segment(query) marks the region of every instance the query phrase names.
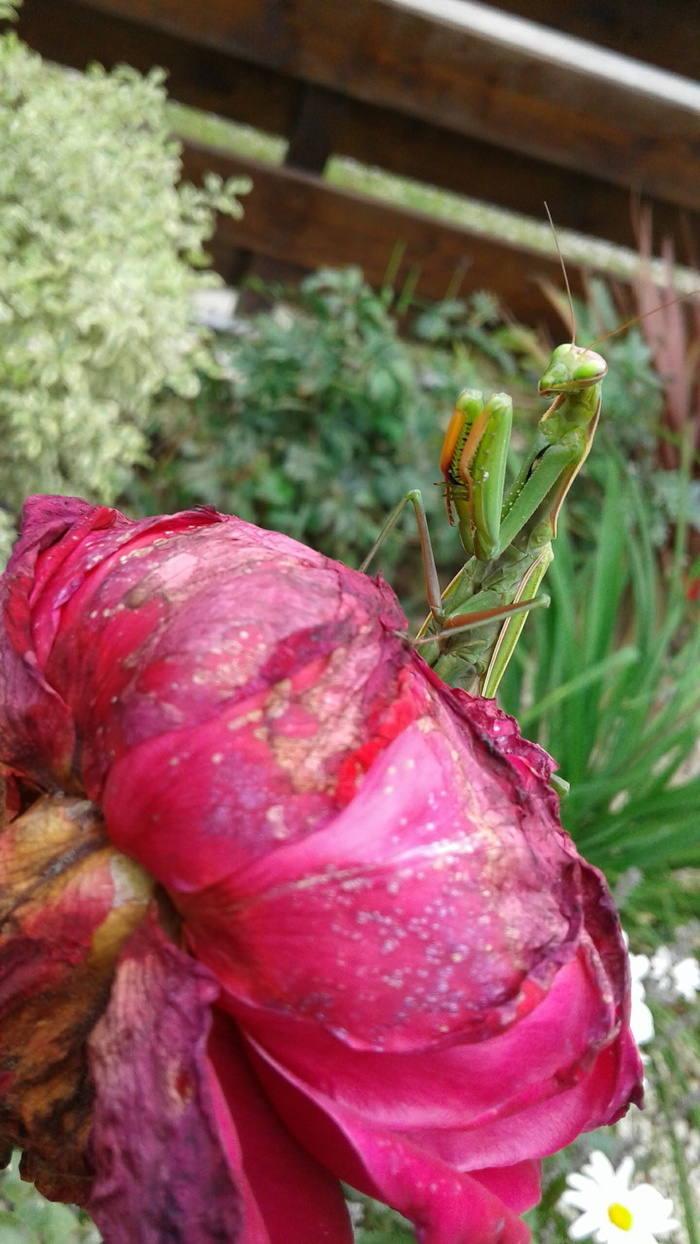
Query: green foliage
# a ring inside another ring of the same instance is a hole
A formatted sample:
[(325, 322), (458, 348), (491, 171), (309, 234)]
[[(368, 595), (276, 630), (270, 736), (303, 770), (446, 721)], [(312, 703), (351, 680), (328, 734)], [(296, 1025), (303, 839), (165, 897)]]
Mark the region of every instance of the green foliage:
[(517, 715), (526, 733), (553, 751), (572, 790), (562, 804), (562, 821), (585, 855), (613, 874), (635, 865), (645, 873), (662, 865), (699, 865), (700, 857), (697, 810), (700, 805), (700, 776), (691, 768), (700, 732), (700, 628), (692, 622), (680, 579), (680, 558), (667, 573), (661, 570), (649, 537), (646, 503), (637, 479), (615, 457), (608, 459), (606, 488), (593, 548), (577, 548), (565, 530), (558, 536), (547, 585), (553, 604), (529, 618), (520, 650), (508, 671), (501, 689), (504, 706)]
[[(475, 356), (479, 361), (479, 375), (488, 392), (506, 387), (510, 391), (515, 386), (513, 394), (516, 406), (524, 402), (526, 411), (534, 411), (536, 407), (536, 382), (551, 353), (535, 332), (516, 322), (505, 320), (498, 298), (482, 289), (472, 294), (468, 301), (454, 299), (426, 306), (412, 321), (412, 333), (419, 340), (428, 342), (453, 356), (453, 365), (459, 367)], [(484, 379), (486, 361), (492, 365), (489, 386)]]
[(111, 501), (145, 453), (144, 429), (156, 394), (165, 388), (192, 397), (199, 387), (198, 370), (210, 366), (203, 330), (190, 322), (193, 290), (216, 279), (193, 270), (207, 263), (202, 245), (213, 229), (213, 208), (237, 213), (236, 187), (211, 178), (204, 190), (178, 185), (179, 148), (169, 139), (161, 72), (144, 77), (125, 67), (108, 74), (96, 66), (85, 74), (65, 73), (45, 64), (10, 32), (0, 38), (0, 432), (3, 444), (0, 490), (5, 541), (14, 516), (27, 492), (75, 492), (100, 501)]
[(619, 331), (620, 317), (607, 284), (598, 278), (592, 277), (589, 282), (589, 297), (586, 303), (576, 300), (574, 307), (577, 327), (576, 338), (580, 344), (599, 341), (597, 346), (607, 361), (609, 370), (604, 384), (605, 416), (597, 436), (597, 447), (601, 453), (606, 453), (610, 442), (627, 457), (639, 458), (641, 450), (648, 450), (655, 445), (663, 402), (662, 380), (654, 369), (650, 350), (644, 339), (639, 324), (633, 324), (623, 332)]
[[(155, 472), (141, 475), (129, 490), (129, 501), (140, 511), (152, 512), (205, 502), (286, 532), (352, 564), (361, 561), (398, 498), (411, 487), (421, 487), (428, 510), (438, 563), (447, 579), (458, 569), (461, 546), (447, 526), (436, 483), (441, 437), (457, 393), (466, 386), (514, 393), (516, 426), (513, 472), (546, 404), (536, 396), (537, 380), (549, 357), (549, 350), (522, 326), (503, 323), (493, 298), (484, 292), (423, 309), (402, 336), (390, 295), (373, 293), (356, 270), (325, 270), (305, 281), (298, 292), (285, 291), (284, 301), (238, 328), (237, 336), (220, 336), (217, 353), (222, 375), (205, 380), (196, 402), (158, 409), (151, 426)], [(585, 472), (566, 504), (576, 532), (590, 537), (597, 522), (607, 457), (613, 446), (632, 453), (645, 486), (657, 488), (650, 463), (661, 403), (660, 383), (638, 331), (605, 342), (609, 366), (602, 426)], [(425, 606), (414, 525), (407, 514), (403, 527), (404, 552), (395, 585), (417, 618)], [(580, 311), (582, 340), (595, 336), (615, 322), (613, 306), (600, 286), (592, 312)], [(658, 505), (651, 520), (658, 542), (665, 538), (678, 505), (672, 482), (666, 479), (656, 490), (669, 498), (664, 510)], [(398, 538), (380, 553), (384, 572), (396, 576)]]
[(350, 1191), (347, 1196), (353, 1221), (356, 1244), (414, 1244), (415, 1238), (411, 1225), (398, 1212), (355, 1191)]
[(659, 1106), (659, 1126), (670, 1141), (672, 1162), (676, 1172), (678, 1217), (685, 1225), (689, 1244), (700, 1244), (700, 1200), (697, 1196), (697, 1154), (700, 1141), (700, 1099), (698, 1093), (698, 1078), (700, 1074), (699, 1022), (700, 1006), (671, 1009), (658, 1004), (652, 1005), (657, 1037), (651, 1056), (655, 1090)]
[[(158, 462), (154, 475), (143, 475), (129, 495), (139, 508), (153, 511), (205, 503), (294, 536), (352, 564), (363, 559), (393, 505), (408, 488), (422, 486), (439, 545), (458, 551), (457, 537), (446, 528), (440, 491), (435, 485), (442, 434), (456, 396), (464, 385), (478, 383), (475, 365), (463, 348), (458, 355), (401, 339), (387, 296), (372, 292), (357, 269), (321, 272), (304, 280), (298, 293), (270, 312), (258, 315), (238, 336), (220, 339), (217, 355), (223, 376), (205, 381), (199, 398), (190, 407), (180, 409), (180, 424), (159, 420), (153, 452)], [(413, 563), (412, 576), (424, 601), (421, 572)], [(415, 527), (406, 527), (415, 548)], [(384, 566), (392, 556), (383, 550)]]
[(75, 1207), (49, 1202), (38, 1193), (32, 1184), (24, 1182), (19, 1175), (19, 1153), (14, 1153), (10, 1167), (0, 1173), (0, 1239), (3, 1244), (99, 1244), (101, 1237), (87, 1215)]
[[(616, 1168), (624, 1156), (631, 1156), (635, 1164), (635, 1184), (643, 1178), (664, 1195), (672, 1197), (675, 1216), (681, 1223), (680, 1233), (672, 1238), (680, 1244), (700, 1244), (700, 1187), (697, 1158), (700, 1142), (700, 1109), (698, 1087), (700, 1072), (700, 997), (689, 1003), (648, 975), (643, 982), (647, 1005), (652, 1010), (655, 1032), (652, 1040), (645, 1045), (645, 1110), (634, 1108), (615, 1126), (583, 1136), (566, 1149), (544, 1161), (542, 1201), (526, 1218), (539, 1244), (567, 1244), (569, 1217), (557, 1206), (568, 1173), (580, 1169), (594, 1148), (604, 1151)], [(700, 926), (696, 921), (678, 930), (679, 940), (675, 947), (685, 956), (692, 947), (700, 948)], [(643, 948), (650, 954), (659, 944), (647, 941)]]

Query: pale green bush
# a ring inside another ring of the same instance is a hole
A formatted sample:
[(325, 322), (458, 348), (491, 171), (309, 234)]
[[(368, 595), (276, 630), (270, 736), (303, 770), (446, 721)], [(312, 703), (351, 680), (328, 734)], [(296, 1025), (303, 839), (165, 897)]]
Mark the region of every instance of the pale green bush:
[[(15, 516), (24, 497), (31, 492), (75, 493), (109, 503), (124, 486), (135, 463), (145, 457), (144, 429), (157, 396), (168, 390), (189, 397), (198, 390), (198, 370), (211, 364), (205, 330), (191, 321), (193, 291), (217, 278), (200, 270), (208, 263), (202, 244), (212, 233), (215, 209), (239, 213), (235, 195), (247, 187), (210, 177), (203, 190), (179, 184), (179, 147), (169, 136), (161, 71), (143, 77), (125, 66), (108, 73), (96, 66), (84, 74), (68, 73), (45, 63), (11, 32), (0, 36), (0, 435), (3, 444), (0, 462), (0, 556), (7, 551)], [(0, 18), (11, 15), (7, 0), (0, 0)]]

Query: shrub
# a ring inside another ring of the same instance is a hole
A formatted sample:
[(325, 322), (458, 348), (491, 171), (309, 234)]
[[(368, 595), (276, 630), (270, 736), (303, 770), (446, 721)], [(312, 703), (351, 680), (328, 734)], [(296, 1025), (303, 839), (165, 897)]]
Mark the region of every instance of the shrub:
[[(499, 327), (481, 328), (483, 298), (460, 304), (460, 320), (475, 339), (467, 348), (453, 337), (447, 350), (435, 334), (438, 309), (418, 319), (410, 336), (400, 334), (397, 311), (388, 292), (373, 292), (358, 269), (324, 270), (306, 278), (297, 291), (268, 291), (272, 297), (283, 293), (283, 301), (220, 337), (215, 351), (222, 375), (207, 379), (195, 401), (181, 404), (178, 419), (173, 419), (173, 406), (154, 420), (152, 450), (156, 470), (141, 473), (129, 489), (129, 503), (140, 512), (153, 513), (207, 503), (303, 541), (355, 566), (362, 561), (397, 500), (411, 488), (421, 487), (438, 556), (445, 571), (458, 569), (461, 556), (458, 535), (447, 526), (439, 466), (441, 440), (456, 397), (464, 386), (503, 387), (504, 377), (493, 364), (509, 367), (512, 382), (517, 363), (504, 344), (494, 361)], [(427, 611), (415, 520), (408, 510), (398, 535), (389, 538), (372, 568), (391, 575), (417, 622)]]
[[(144, 431), (155, 396), (165, 388), (190, 397), (199, 389), (199, 370), (212, 367), (204, 330), (191, 321), (192, 291), (216, 278), (195, 270), (208, 262), (202, 246), (213, 230), (213, 208), (238, 213), (235, 195), (245, 187), (211, 177), (204, 189), (179, 185), (179, 146), (169, 138), (162, 71), (143, 77), (124, 66), (108, 74), (97, 65), (84, 74), (64, 72), (46, 64), (11, 32), (0, 37), (0, 398), (3, 459), (0, 469), (1, 541), (7, 550), (17, 509), (30, 491), (76, 493), (109, 503), (124, 486), (134, 464), (145, 459)], [(6, 3), (0, 17), (11, 16)]]

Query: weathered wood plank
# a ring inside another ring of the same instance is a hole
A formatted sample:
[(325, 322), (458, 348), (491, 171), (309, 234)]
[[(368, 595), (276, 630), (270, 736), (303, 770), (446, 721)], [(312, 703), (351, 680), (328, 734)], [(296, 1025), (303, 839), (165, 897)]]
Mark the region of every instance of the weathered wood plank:
[(619, 52), (693, 79), (700, 79), (700, 15), (697, 5), (686, 0), (605, 0), (601, 4), (589, 0), (506, 0), (490, 0), (497, 8)]
[[(505, 154), (502, 147), (447, 130), (409, 116), (324, 90), (322, 148), (384, 169), (541, 218), (545, 200), (558, 224), (623, 245), (635, 247), (629, 191), (598, 178), (570, 171), (518, 153)], [(49, 58), (80, 68), (95, 59), (108, 66), (124, 61), (144, 72), (156, 63), (169, 71), (168, 89), (177, 100), (289, 138), (299, 126), (305, 89), (303, 82), (236, 59), (215, 50), (97, 10), (77, 0), (24, 0), (18, 31), (28, 43)], [(685, 226), (677, 207), (652, 199), (656, 236), (672, 235), (682, 256), (685, 227), (700, 236), (700, 216), (688, 212)], [(288, 156), (288, 162), (309, 166), (308, 140), (302, 153), (299, 136)], [(314, 168), (321, 168), (323, 151), (316, 147)]]
[[(334, 132), (334, 151), (392, 172), (542, 220), (546, 201), (557, 225), (637, 250), (633, 215), (640, 196), (599, 178), (569, 170), (503, 148), (391, 112), (350, 100), (345, 108), (337, 111)], [(644, 195), (652, 209), (657, 252), (664, 235), (673, 238), (678, 256), (684, 256), (688, 232), (700, 239), (700, 214)]]
[[(563, 328), (537, 282), (544, 277), (561, 285), (561, 272), (555, 260), (493, 239), (333, 187), (314, 176), (284, 167), (277, 168), (223, 155), (212, 148), (187, 146), (184, 155), (185, 175), (196, 181), (210, 168), (225, 176), (248, 174), (253, 178), (253, 190), (245, 198), (243, 220), (221, 218), (212, 249), (219, 269), (228, 278), (241, 249), (311, 270), (326, 265), (357, 264), (374, 286), (381, 286), (397, 246), (404, 250), (395, 285), (397, 289), (417, 270), (417, 293), (430, 301), (443, 299), (457, 272), (462, 274), (461, 293), (486, 288), (495, 292), (509, 309), (525, 322), (548, 322), (558, 336)], [(581, 291), (581, 275), (574, 267), (569, 274), (574, 291)]]
[[(672, 89), (671, 75), (662, 90), (660, 70), (643, 80), (642, 68), (616, 57), (617, 70), (591, 72), (587, 46), (567, 42), (569, 58), (547, 48), (524, 50), (515, 43), (469, 26), (468, 3), (440, 2), (453, 14), (449, 21), (439, 21), (414, 8), (422, 0), (354, 0), (350, 5), (329, 5), (326, 0), (209, 0), (193, 5), (190, 0), (89, 0), (94, 7), (209, 46), (275, 70), (460, 132), (595, 177), (604, 169), (606, 178), (617, 185), (643, 192), (700, 211), (698, 160), (700, 145), (700, 86), (690, 83)], [(656, 90), (647, 78), (658, 73)]]
[(25, 0), (19, 14), (18, 33), (30, 46), (47, 58), (81, 70), (95, 60), (109, 68), (121, 63), (129, 64), (144, 74), (156, 65), (168, 70), (168, 93), (179, 102), (237, 120), (269, 132), (287, 136), (291, 131), (304, 89), (303, 82), (240, 59), (201, 42), (172, 36), (157, 27), (133, 21), (105, 12), (82, 0)]

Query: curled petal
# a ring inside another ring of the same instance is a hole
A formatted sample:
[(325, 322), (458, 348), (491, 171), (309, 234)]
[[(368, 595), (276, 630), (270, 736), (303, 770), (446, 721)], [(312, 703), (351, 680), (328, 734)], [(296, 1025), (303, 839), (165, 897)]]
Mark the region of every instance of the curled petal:
[(87, 1207), (109, 1244), (159, 1244), (163, 1241), (204, 1244), (304, 1244), (310, 1238), (330, 1244), (351, 1244), (352, 1232), (340, 1185), (292, 1137), (252, 1078), (250, 1066), (231, 1021), (213, 1008), (220, 988), (210, 973), (165, 937), (153, 910), (122, 950), (108, 1008), (90, 1037), (90, 1064), (96, 1092), (91, 1146), (96, 1173)]
[[(230, 1004), (249, 1040), (257, 1072), (290, 1129), (339, 1176), (369, 1194), (388, 1201), (409, 1217), (415, 1217), (415, 1202), (397, 1199), (394, 1184), (386, 1182), (382, 1155), (391, 1154), (395, 1168), (406, 1161), (415, 1173), (422, 1165), (421, 1189), (428, 1195), (437, 1170), (454, 1190), (464, 1209), (476, 1186), (483, 1184), (516, 1213), (537, 1200), (537, 1158), (570, 1142), (595, 1119), (608, 1117), (637, 1070), (637, 1051), (629, 1038), (616, 1044), (605, 1043), (591, 1031), (589, 1014), (596, 1011), (596, 982), (578, 961), (561, 972), (541, 1006), (500, 1035), (474, 1044), (454, 1045), (410, 1055), (350, 1051), (338, 1038), (320, 1037), (312, 1024)], [(428, 1198), (422, 1214), (440, 1218), (442, 1193)], [(504, 1068), (508, 1068), (508, 1092), (503, 1092)]]
[[(468, 752), (456, 762), (450, 718), (442, 720), (433, 704), (433, 717), (426, 713), (382, 752), (352, 803), (309, 839), (282, 847), (202, 892), (175, 896), (193, 948), (236, 997), (313, 1018), (358, 1048), (409, 1050), (459, 1034), (461, 1040), (478, 1040), (506, 1025), (541, 1000), (559, 967), (574, 955), (582, 918), (577, 867), (553, 833), (546, 843), (526, 810), (514, 819), (511, 790), (488, 778), (487, 756), (480, 767)], [(122, 785), (127, 808), (140, 788)], [(467, 765), (484, 776), (484, 786), (467, 777)]]
[(218, 995), (218, 986), (209, 973), (165, 938), (153, 912), (125, 946), (117, 968), (109, 1005), (90, 1038), (90, 1064), (96, 1091), (91, 1145), (96, 1175), (87, 1207), (109, 1244), (152, 1244), (196, 1240), (198, 1244), (238, 1244), (269, 1244), (252, 1195), (244, 1188), (239, 1146), (231, 1129), (225, 1143), (219, 1124), (206, 1053), (211, 1004)]
[(208, 1050), (221, 1101), (219, 1107), (222, 1133), (226, 1134), (225, 1118), (229, 1115), (241, 1148), (243, 1167), (272, 1244), (308, 1244), (309, 1239), (324, 1244), (351, 1244), (353, 1233), (341, 1187), (337, 1179), (299, 1143), (278, 1114), (255, 1076), (236, 1025), (227, 1014), (215, 1008)]

